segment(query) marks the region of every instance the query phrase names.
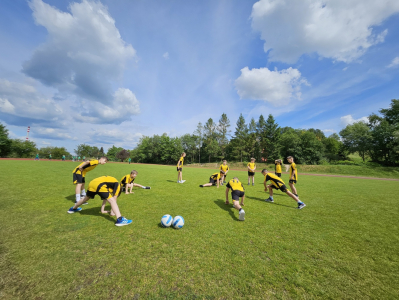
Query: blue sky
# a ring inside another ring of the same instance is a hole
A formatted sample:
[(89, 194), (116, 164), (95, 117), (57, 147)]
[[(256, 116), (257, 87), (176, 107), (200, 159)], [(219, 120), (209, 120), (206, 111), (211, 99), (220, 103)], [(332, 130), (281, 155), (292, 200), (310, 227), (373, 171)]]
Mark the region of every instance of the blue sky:
[(0, 3), (0, 121), (8, 127), (12, 138), (25, 138), (27, 126), (31, 126), (31, 138), (40, 146), (65, 146), (71, 153), (81, 142), (107, 149), (114, 144), (129, 149), (134, 148), (141, 136), (166, 133), (176, 136), (194, 132), (199, 121), (205, 123), (210, 117), (216, 122), (224, 112), (230, 118), (232, 131), (241, 112), (247, 122), (272, 113), (280, 126), (322, 129), (328, 135), (389, 105), (390, 101), (399, 97), (399, 2), (390, 0), (373, 1), (313, 0), (271, 0), (251, 1), (229, 0), (198, 1), (124, 0), (81, 1), (47, 0), (5, 0)]

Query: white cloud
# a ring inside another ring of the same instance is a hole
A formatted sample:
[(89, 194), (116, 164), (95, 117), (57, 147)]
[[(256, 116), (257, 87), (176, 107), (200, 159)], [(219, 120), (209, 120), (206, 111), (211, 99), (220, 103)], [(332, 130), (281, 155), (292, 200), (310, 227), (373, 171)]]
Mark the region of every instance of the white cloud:
[(380, 24), (385, 19), (399, 11), (399, 0), (382, 0), (378, 1), (372, 0), (305, 0), (301, 1), (293, 0), (260, 0), (254, 4), (251, 15), (253, 28), (261, 33), (261, 38), (265, 41), (264, 48), (265, 52), (270, 50), (269, 59), (273, 61), (280, 61), (293, 64), (301, 55), (306, 53), (310, 54), (315, 52), (321, 56), (344, 62), (350, 62), (358, 58), (370, 47), (384, 41), (387, 31), (376, 32), (372, 27)]
[(34, 86), (20, 83), (11, 82), (4, 79), (0, 79), (0, 115), (11, 124), (26, 125), (21, 119), (29, 120), (29, 122), (42, 123), (56, 122), (62, 119), (63, 109), (52, 99), (46, 97), (38, 92)]
[(353, 115), (347, 115), (340, 118), (342, 127), (347, 127), (345, 126), (350, 125), (356, 122), (358, 122), (360, 121), (368, 123), (368, 117), (362, 117), (358, 119), (355, 119), (351, 116)]
[(84, 0), (80, 3), (72, 3), (69, 7), (70, 13), (61, 11), (45, 3), (41, 0), (32, 0), (29, 4), (33, 12), (34, 19), (37, 24), (43, 26), (48, 30), (48, 36), (46, 42), (37, 48), (31, 58), (22, 65), (24, 73), (40, 81), (46, 85), (57, 88), (61, 92), (65, 92), (94, 101), (112, 105), (112, 83), (121, 78), (128, 59), (135, 57), (135, 51), (132, 46), (125, 43), (115, 25), (114, 19), (110, 16), (106, 7), (99, 2)]
[(125, 145), (128, 149), (130, 145), (131, 149), (139, 140), (143, 135), (140, 133), (134, 133), (131, 128), (126, 128), (128, 129), (124, 131), (122, 127), (121, 129), (97, 129), (90, 134), (92, 140), (97, 143), (101, 143), (111, 145), (115, 144), (116, 145)]
[(326, 129), (322, 130), (324, 133), (333, 133), (336, 131), (333, 129)]
[(238, 93), (241, 99), (263, 100), (272, 104), (275, 106), (280, 106), (288, 104), (291, 99), (301, 99), (301, 85), (303, 84), (308, 85), (307, 80), (301, 77), (301, 73), (296, 69), (290, 68), (280, 71), (275, 70), (271, 71), (267, 68), (254, 69), (250, 70), (246, 67), (242, 69), (240, 77), (236, 79), (235, 84)]
[(43, 138), (48, 139), (63, 140), (68, 139), (72, 140), (76, 140), (78, 139), (72, 137), (70, 134), (66, 133), (63, 129), (57, 128), (48, 128), (38, 127), (35, 127), (31, 128), (31, 134), (33, 138)]
[(107, 124), (114, 123), (119, 124), (126, 120), (130, 120), (131, 116), (135, 115), (140, 113), (139, 102), (136, 97), (129, 89), (119, 88), (114, 94), (112, 104), (112, 106), (98, 103), (93, 107), (89, 105), (85, 108), (86, 113), (78, 114), (74, 118), (82, 122), (103, 124)]
[(167, 52), (166, 51), (163, 55), (163, 56), (166, 60), (169, 59), (169, 53)]
[(399, 66), (399, 57), (395, 57), (392, 61), (390, 65), (386, 66), (389, 68), (395, 67)]

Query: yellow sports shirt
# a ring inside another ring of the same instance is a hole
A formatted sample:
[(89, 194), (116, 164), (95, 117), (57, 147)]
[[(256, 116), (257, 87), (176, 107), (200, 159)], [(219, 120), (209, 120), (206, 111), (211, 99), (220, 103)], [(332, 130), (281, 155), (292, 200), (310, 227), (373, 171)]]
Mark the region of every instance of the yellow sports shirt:
[(233, 179), (232, 179), (227, 183), (226, 187), (229, 188), (230, 188), (234, 191), (238, 190), (239, 191), (243, 191), (244, 193), (244, 189), (242, 184), (239, 180)]
[(280, 179), (281, 178), (276, 175), (271, 173), (267, 173), (265, 177), (264, 176), (264, 181), (266, 182), (270, 180), (273, 186), (279, 188), (283, 185), (285, 185), (284, 181)]
[(254, 170), (256, 166), (256, 164), (254, 163), (249, 162), (247, 165), (250, 169)]
[(85, 164), (87, 163), (85, 162), (81, 163), (80, 165), (73, 170), (73, 173), (80, 174), (84, 175), (83, 176), (89, 171), (93, 170), (99, 163), (99, 161), (97, 160), (91, 160), (88, 165), (85, 165), (82, 172), (78, 169)]
[(282, 173), (281, 164), (278, 162), (276, 162), (275, 165), (275, 172), (278, 173)]
[(220, 172), (218, 172), (211, 175), (212, 180), (213, 179), (216, 180), (220, 179)]
[(126, 186), (124, 185), (129, 184), (135, 181), (134, 180), (134, 179), (131, 178), (130, 174), (129, 174), (125, 176), (121, 179), (121, 182), (120, 180), (121, 185)]
[[(114, 195), (118, 195), (120, 191), (120, 187), (119, 183), (116, 178), (109, 176), (103, 176), (97, 178), (93, 180), (89, 183), (88, 191), (95, 192), (108, 192)], [(115, 186), (118, 188), (114, 191)]]
[(225, 172), (229, 170), (229, 169), (228, 165), (222, 165), (224, 164), (220, 165), (220, 170)]
[(177, 164), (177, 167), (181, 168), (182, 166), (183, 168), (184, 158), (185, 157), (180, 157), (180, 158)]
[(298, 178), (296, 164), (294, 163), (292, 163), (290, 167), (290, 181), (291, 179), (293, 180), (297, 180)]

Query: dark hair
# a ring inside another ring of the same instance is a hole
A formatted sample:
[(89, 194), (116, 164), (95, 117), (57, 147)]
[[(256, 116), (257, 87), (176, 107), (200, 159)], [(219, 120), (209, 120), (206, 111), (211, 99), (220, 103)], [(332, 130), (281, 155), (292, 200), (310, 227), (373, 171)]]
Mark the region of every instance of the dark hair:
[(293, 159), (293, 157), (292, 156), (288, 156), (287, 159), (291, 159), (289, 158)]
[(268, 170), (267, 169), (263, 169), (261, 172), (261, 173), (268, 172)]

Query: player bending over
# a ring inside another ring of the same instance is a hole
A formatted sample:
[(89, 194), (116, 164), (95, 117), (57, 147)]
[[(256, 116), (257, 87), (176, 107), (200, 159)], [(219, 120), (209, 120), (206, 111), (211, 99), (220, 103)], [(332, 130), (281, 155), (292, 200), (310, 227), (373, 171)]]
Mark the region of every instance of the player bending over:
[(181, 156), (178, 162), (177, 163), (178, 178), (177, 183), (184, 183), (185, 181), (186, 180), (182, 180), (182, 170), (184, 162), (184, 158), (186, 155), (186, 154), (184, 151), (181, 155)]
[(86, 194), (85, 189), (85, 179), (86, 173), (94, 169), (97, 165), (101, 164), (102, 165), (108, 162), (108, 158), (104, 156), (97, 160), (93, 160), (85, 162), (82, 163), (73, 170), (73, 184), (76, 184), (75, 191), (76, 199), (75, 203), (77, 203), (80, 199), (85, 197)]
[[(136, 170), (132, 170), (130, 174), (128, 174), (121, 179), (120, 183), (122, 192), (125, 191), (125, 194), (130, 194), (134, 193), (132, 190), (134, 186), (139, 187), (144, 189), (148, 189), (152, 188), (148, 186), (143, 186), (134, 182), (135, 179), (138, 173)], [(130, 187), (130, 191), (129, 193), (129, 189)]]
[[(227, 183), (226, 188), (226, 200), (225, 204), (229, 204), (229, 200), (228, 195), (230, 189), (232, 190), (231, 194), (233, 202), (234, 208), (238, 210), (239, 212), (239, 220), (244, 222), (245, 218), (245, 212), (242, 208), (241, 206), (244, 206), (245, 192), (242, 184), (237, 177), (235, 177)], [(241, 198), (241, 202), (239, 205), (239, 198)]]
[(209, 181), (210, 179), (209, 183), (207, 183), (199, 186), (202, 187), (206, 187), (210, 186), (217, 185), (217, 188), (219, 188), (220, 180), (220, 172), (217, 172), (211, 175)]
[[(306, 204), (299, 200), (299, 198), (288, 190), (281, 178), (280, 178), (274, 174), (268, 172), (267, 169), (263, 169), (261, 173), (265, 176), (264, 179), (265, 192), (269, 191), (269, 198), (265, 199), (266, 202), (274, 202), (273, 197), (273, 189), (280, 190), (285, 193), (297, 202), (298, 206), (299, 207), (296, 208), (301, 209), (306, 206)], [(267, 185), (266, 182), (269, 181), (270, 179), (271, 184)]]
[(117, 219), (115, 225), (120, 226), (128, 225), (132, 223), (132, 220), (125, 219), (121, 214), (119, 208), (117, 204), (117, 197), (120, 195), (121, 191), (119, 183), (114, 177), (108, 176), (103, 176), (90, 181), (86, 196), (80, 200), (72, 207), (67, 211), (71, 214), (83, 210), (79, 206), (91, 199), (95, 198), (95, 195), (99, 195), (103, 201), (109, 201), (112, 210), (111, 213), (115, 214)]
[(223, 164), (221, 165), (220, 166), (220, 171), (221, 181), (221, 185), (223, 185), (223, 183), (226, 183), (225, 179), (229, 170), (229, 168), (227, 164), (227, 161), (225, 160), (223, 160)]

